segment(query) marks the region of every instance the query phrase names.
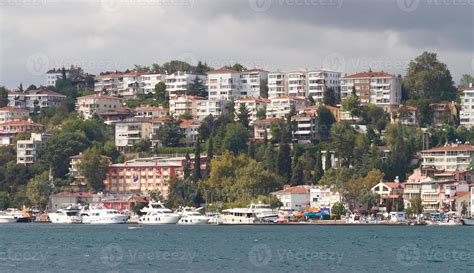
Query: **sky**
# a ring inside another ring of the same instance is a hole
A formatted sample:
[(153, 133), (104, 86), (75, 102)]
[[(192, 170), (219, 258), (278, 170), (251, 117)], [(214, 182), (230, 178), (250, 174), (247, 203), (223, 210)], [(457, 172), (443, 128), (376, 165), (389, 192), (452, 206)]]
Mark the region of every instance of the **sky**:
[(405, 75), (409, 62), (424, 51), (437, 52), (439, 60), (447, 64), (456, 83), (463, 74), (474, 74), (474, 0), (114, 0), (0, 0), (0, 84), (15, 89), (21, 82), (26, 88), (29, 84), (44, 85), (46, 80), (45, 71), (55, 67), (81, 66), (86, 72), (97, 74), (104, 71), (123, 70), (139, 65), (159, 64), (176, 59), (195, 64), (200, 60), (216, 68), (238, 62), (249, 68), (262, 68), (270, 71), (326, 68), (340, 71), (346, 74), (371, 70)]

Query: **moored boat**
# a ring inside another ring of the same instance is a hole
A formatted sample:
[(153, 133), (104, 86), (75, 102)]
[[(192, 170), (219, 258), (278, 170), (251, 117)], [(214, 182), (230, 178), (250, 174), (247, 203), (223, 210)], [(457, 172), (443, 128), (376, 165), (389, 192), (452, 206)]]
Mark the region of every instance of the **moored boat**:
[(177, 223), (179, 225), (204, 225), (209, 223), (210, 219), (210, 217), (204, 215), (199, 212), (200, 208), (196, 209), (187, 207), (183, 207), (176, 211), (176, 213), (180, 215), (181, 217)]
[(148, 208), (147, 206), (139, 211), (146, 214), (140, 217), (139, 222), (141, 224), (149, 224), (153, 225), (166, 224), (176, 224), (179, 220), (181, 216), (168, 209), (160, 202), (149, 201)]
[(117, 210), (104, 208), (99, 206), (88, 210), (83, 210), (80, 215), (82, 219), (82, 224), (122, 224), (126, 223), (129, 217), (126, 215), (122, 214)]
[(474, 219), (472, 218), (465, 218), (461, 220), (462, 224), (462, 225), (469, 226), (474, 226)]
[(48, 216), (52, 224), (77, 224), (82, 223), (82, 218), (80, 215), (80, 211), (79, 207), (71, 206), (68, 207), (64, 209), (60, 209), (55, 212), (52, 213), (48, 213)]

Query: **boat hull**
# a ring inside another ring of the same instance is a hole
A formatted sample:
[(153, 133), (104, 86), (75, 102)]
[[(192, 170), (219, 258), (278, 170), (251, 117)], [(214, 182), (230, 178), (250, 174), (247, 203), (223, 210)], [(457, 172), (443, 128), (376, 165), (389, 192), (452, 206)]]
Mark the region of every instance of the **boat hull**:
[(13, 217), (0, 217), (0, 223), (13, 223), (17, 222), (18, 219), (17, 219)]
[(176, 223), (179, 225), (206, 225), (208, 224), (210, 219), (205, 217), (183, 217)]
[(82, 222), (84, 224), (94, 224), (98, 225), (105, 224), (123, 224), (127, 222), (128, 218), (128, 216), (123, 216), (119, 217), (116, 217), (108, 219), (103, 218), (83, 217)]
[(474, 219), (462, 219), (461, 221), (463, 225), (470, 226), (474, 226)]
[(165, 217), (161, 216), (155, 216), (153, 215), (151, 216), (146, 215), (141, 217), (139, 223), (141, 224), (148, 225), (152, 225), (171, 224), (175, 224), (179, 221), (180, 217), (178, 216), (169, 216)]
[(81, 217), (77, 216), (70, 216), (60, 215), (56, 213), (50, 213), (49, 212), (48, 217), (53, 224), (78, 224), (82, 223), (82, 221)]

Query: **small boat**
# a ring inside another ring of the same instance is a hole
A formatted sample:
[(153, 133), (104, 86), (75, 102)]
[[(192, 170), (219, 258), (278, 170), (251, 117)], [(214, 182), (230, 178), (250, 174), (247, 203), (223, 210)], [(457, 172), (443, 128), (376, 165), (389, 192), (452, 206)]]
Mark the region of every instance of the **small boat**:
[(176, 213), (181, 216), (181, 217), (177, 223), (179, 225), (204, 225), (209, 223), (210, 217), (203, 215), (198, 211), (202, 209), (202, 207), (197, 209), (186, 207), (184, 207), (174, 212)]
[(55, 212), (51, 213), (48, 213), (48, 216), (52, 224), (77, 224), (82, 223), (82, 217), (80, 216), (80, 212), (81, 212), (80, 208), (76, 206), (68, 206), (68, 207), (64, 209), (60, 209)]
[(17, 222), (18, 219), (13, 215), (9, 213), (5, 212), (0, 212), (0, 223), (12, 223)]
[(104, 208), (101, 206), (86, 210), (82, 210), (80, 215), (82, 219), (82, 224), (122, 224), (126, 223), (129, 217), (126, 215), (121, 214), (118, 210)]
[(465, 218), (461, 220), (462, 224), (462, 225), (469, 226), (474, 226), (474, 219), (472, 218)]
[(139, 222), (141, 224), (150, 224), (154, 225), (163, 224), (175, 224), (180, 220), (181, 216), (168, 209), (160, 202), (149, 201), (148, 208), (147, 206), (139, 211), (146, 214), (140, 217)]
[(0, 213), (0, 223), (4, 223), (23, 222), (29, 222), (29, 217), (26, 216), (21, 210), (14, 208), (8, 208), (8, 209)]

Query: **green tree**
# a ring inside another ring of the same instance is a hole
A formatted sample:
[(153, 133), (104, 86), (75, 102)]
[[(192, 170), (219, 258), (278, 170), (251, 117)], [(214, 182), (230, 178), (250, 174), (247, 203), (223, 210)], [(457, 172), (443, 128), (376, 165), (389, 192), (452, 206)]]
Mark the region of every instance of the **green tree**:
[(410, 201), (411, 206), (410, 208), (413, 214), (419, 215), (422, 214), (424, 209), (423, 208), (421, 196), (417, 195), (416, 197), (411, 200)]
[(246, 106), (246, 105), (242, 103), (239, 108), (239, 112), (237, 115), (238, 120), (245, 128), (249, 128), (250, 118), (250, 112)]
[(197, 77), (188, 87), (188, 91), (189, 91), (188, 95), (204, 97), (207, 97), (207, 92), (206, 87), (201, 79)]
[(213, 157), (213, 147), (212, 138), (209, 138), (207, 148), (206, 168), (206, 175), (209, 176), (211, 169), (211, 164)]
[(330, 150), (327, 150), (325, 156), (325, 171), (332, 168), (332, 162), (331, 158), (332, 154)]
[(336, 93), (333, 88), (329, 87), (330, 88), (325, 88), (324, 93), (323, 101), (324, 105), (326, 105), (335, 106), (337, 103), (337, 97)]
[(164, 107), (169, 107), (169, 98), (168, 94), (166, 90), (166, 86), (164, 82), (161, 81), (155, 85), (155, 97), (156, 101)]
[(82, 159), (79, 165), (79, 171), (84, 177), (87, 182), (90, 189), (96, 192), (104, 191), (105, 187), (104, 182), (107, 177), (108, 169), (110, 163), (108, 159), (101, 155), (100, 150), (94, 147), (85, 151)]
[(260, 84), (260, 97), (264, 98), (268, 98), (268, 80), (266, 79), (261, 79)]
[(186, 112), (182, 114), (181, 114), (179, 118), (183, 120), (192, 120), (194, 118), (192, 114), (190, 112)]
[(44, 172), (38, 175), (37, 175), (28, 182), (27, 189), (28, 196), (32, 204), (40, 209), (45, 209), (49, 201), (49, 197), (52, 191), (50, 183), (49, 178), (48, 172)]
[(265, 165), (267, 170), (271, 172), (275, 171), (276, 167), (275, 160), (274, 161), (275, 153), (272, 143), (267, 143), (266, 146), (264, 154), (264, 159)]
[(1, 86), (0, 87), (0, 107), (4, 107), (8, 105), (8, 95), (9, 91), (5, 87)]
[(455, 99), (456, 95), (456, 91), (452, 77), (447, 65), (438, 61), (437, 54), (435, 53), (424, 52), (419, 56), (417, 57), (409, 63), (407, 73), (403, 81), (403, 85), (408, 91), (410, 98), (417, 99), (423, 98), (430, 99), (435, 102)]
[(36, 85), (32, 84), (26, 89), (26, 91), (37, 90), (38, 88)]
[(249, 143), (247, 155), (251, 158), (255, 159), (255, 145), (253, 141), (251, 140)]
[(168, 197), (167, 205), (171, 207), (186, 206), (197, 206), (201, 203), (197, 200), (199, 199), (199, 194), (198, 187), (195, 181), (191, 179), (184, 179), (172, 178), (170, 182), (170, 193)]
[(146, 139), (142, 139), (133, 145), (132, 150), (135, 152), (149, 152), (151, 149), (152, 144), (150, 140)]
[(161, 145), (167, 147), (178, 147), (180, 144), (181, 139), (185, 136), (184, 135), (177, 121), (175, 120), (168, 120), (164, 122), (164, 123), (157, 131), (157, 137), (160, 142)]
[(355, 95), (354, 95), (342, 100), (342, 109), (349, 112), (352, 118), (357, 117), (361, 114), (360, 99)]
[(246, 128), (242, 124), (238, 123), (230, 124), (226, 125), (224, 140), (223, 138), (222, 147), (223, 151), (227, 150), (231, 152), (235, 155), (247, 150), (247, 146), (246, 142), (248, 137), (248, 132)]
[(318, 136), (321, 141), (326, 141), (329, 139), (332, 126), (336, 121), (332, 113), (327, 107), (322, 106), (317, 110), (318, 122)]
[(194, 152), (194, 159), (193, 178), (195, 182), (196, 182), (202, 179), (201, 168), (201, 141), (199, 137), (198, 137), (195, 143)]
[(280, 143), (278, 152), (277, 157), (277, 173), (281, 176), (287, 179), (287, 182), (291, 177), (291, 154), (290, 147), (288, 143), (284, 142)]
[(3, 191), (0, 191), (0, 210), (4, 210), (4, 209), (8, 208), (10, 202), (8, 193)]
[(342, 122), (334, 125), (331, 129), (331, 137), (332, 141), (331, 146), (334, 151), (336, 156), (340, 161), (342, 166), (348, 167), (352, 164), (353, 160), (353, 154), (352, 152), (354, 148), (357, 135), (355, 131), (348, 122)]
[(336, 219), (341, 219), (341, 215), (342, 216), (346, 214), (346, 210), (343, 204), (344, 203), (339, 202), (335, 202), (331, 209), (332, 216), (333, 214), (335, 218), (336, 216)]
[(185, 158), (185, 160), (183, 168), (184, 178), (186, 179), (190, 178), (191, 174), (191, 161), (189, 153), (186, 153)]
[(467, 74), (463, 74), (460, 80), (459, 88), (469, 88), (469, 85), (474, 83), (474, 76)]
[(264, 108), (260, 109), (259, 109), (256, 114), (256, 118), (259, 120), (265, 119), (266, 117), (266, 109)]
[(302, 163), (300, 159), (295, 156), (296, 157), (292, 160), (296, 162), (293, 164), (291, 179), (291, 185), (302, 185), (304, 181), (304, 171)]

